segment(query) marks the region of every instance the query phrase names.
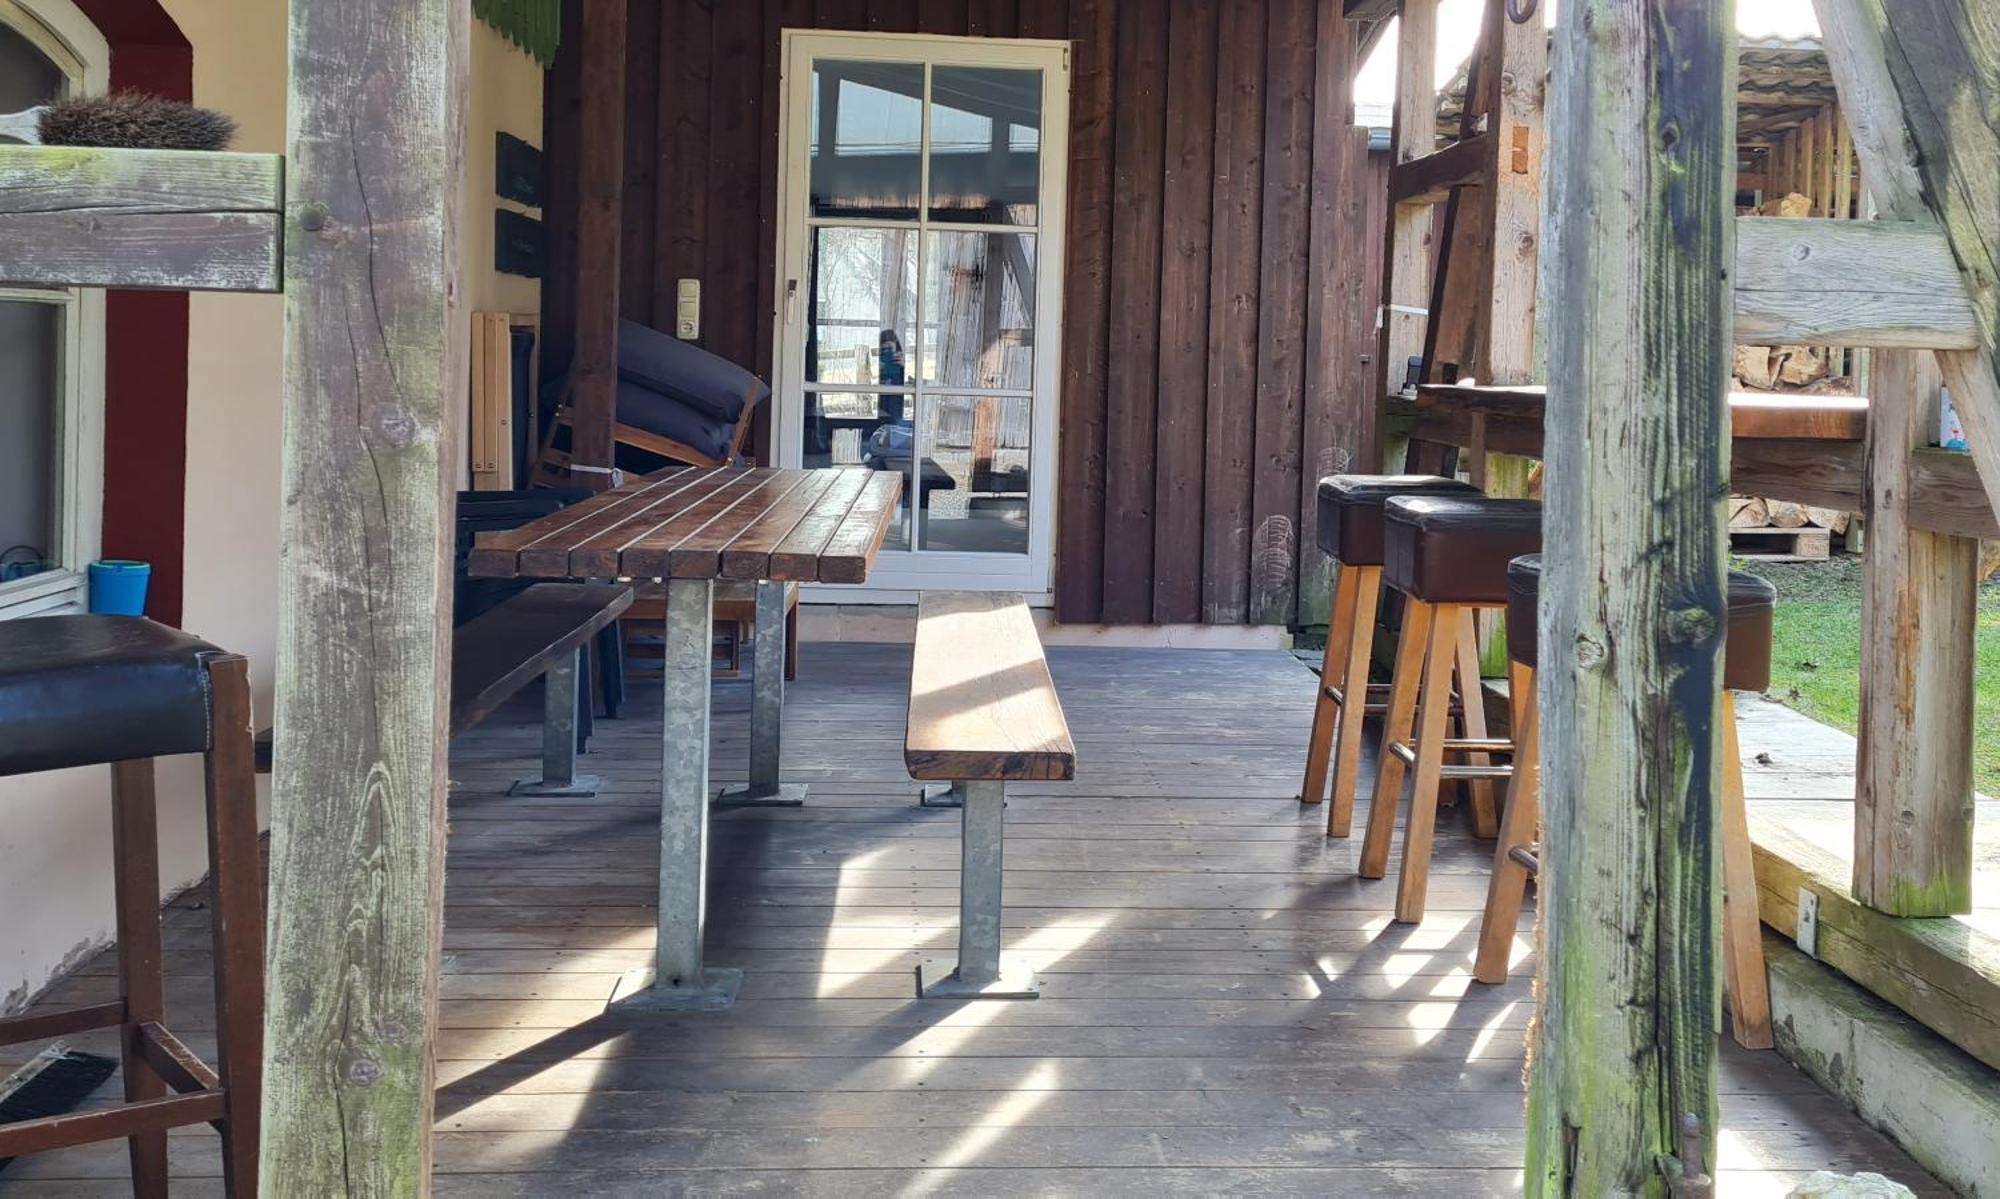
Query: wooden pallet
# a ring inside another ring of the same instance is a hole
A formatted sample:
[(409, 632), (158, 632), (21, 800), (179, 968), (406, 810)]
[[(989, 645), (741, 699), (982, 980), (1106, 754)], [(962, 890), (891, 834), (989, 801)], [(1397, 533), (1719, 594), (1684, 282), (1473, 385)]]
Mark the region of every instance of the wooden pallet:
[(1752, 528), (1730, 528), (1729, 533), (1731, 554), (1770, 562), (1825, 561), (1831, 557), (1831, 530), (1822, 527), (1805, 526), (1793, 528), (1768, 527)]

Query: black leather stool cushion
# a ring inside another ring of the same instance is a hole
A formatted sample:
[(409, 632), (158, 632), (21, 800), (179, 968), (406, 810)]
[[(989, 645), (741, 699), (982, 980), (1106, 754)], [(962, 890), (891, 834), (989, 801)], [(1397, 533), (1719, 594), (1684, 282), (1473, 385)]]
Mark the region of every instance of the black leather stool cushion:
[[(1728, 572), (1727, 622), (1722, 685), (1729, 690), (1762, 692), (1769, 687), (1776, 595), (1775, 588), (1765, 579), (1743, 572)], [(1537, 662), (1536, 627), (1541, 555), (1522, 556), (1509, 564), (1507, 626), (1509, 657), (1514, 661), (1533, 668)]]
[(1423, 602), (1502, 606), (1507, 600), (1507, 564), (1516, 557), (1541, 550), (1541, 503), (1531, 500), (1422, 496), (1392, 499), (1385, 505), (1385, 581), (1391, 586)]
[(1428, 475), (1372, 475), (1348, 474), (1325, 477), (1318, 484), (1318, 540), (1321, 551), (1345, 564), (1366, 566), (1383, 564), (1383, 506), (1390, 497), (1420, 495), (1481, 495), (1473, 485), (1444, 477)]
[(75, 614), (0, 621), (0, 776), (208, 750), (210, 743), (210, 697), (205, 658), (225, 652), (197, 638), (142, 618)]

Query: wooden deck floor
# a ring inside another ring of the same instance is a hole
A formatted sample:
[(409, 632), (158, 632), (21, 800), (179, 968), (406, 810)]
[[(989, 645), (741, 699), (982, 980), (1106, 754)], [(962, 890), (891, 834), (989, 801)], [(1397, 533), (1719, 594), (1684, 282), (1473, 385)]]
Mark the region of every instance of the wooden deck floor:
[[(1080, 751), (1078, 781), (1015, 788), (1008, 813), (1008, 948), (1039, 966), (1047, 986), (1039, 1002), (934, 1005), (912, 999), (912, 966), (954, 943), (957, 814), (917, 809), (900, 760), (907, 648), (812, 644), (787, 710), (787, 777), (813, 784), (808, 808), (719, 815), (712, 862), (711, 958), (747, 971), (741, 1002), (723, 1014), (606, 1018), (602, 1005), (620, 971), (647, 961), (652, 919), (658, 725), (643, 706), (601, 730), (587, 764), (612, 782), (595, 801), (509, 800), (506, 782), (531, 772), (538, 743), (532, 703), (507, 711), (456, 744), (436, 1153), (439, 1192), (454, 1195), (650, 1194), (1509, 1194), (1520, 1188), (1523, 1029), (1532, 1010), (1528, 979), (1489, 989), (1468, 978), (1490, 850), (1446, 820), (1424, 926), (1390, 924), (1393, 884), (1355, 878), (1356, 841), (1329, 842), (1293, 801), (1312, 697), (1311, 675), (1287, 654), (1057, 648), (1049, 654)], [(1939, 1194), (1915, 1164), (1773, 1054), (1724, 1053), (1723, 1195), (1778, 1195), (1813, 1168), (1874, 1169)], [(5, 1195), (116, 1193), (123, 1151), (99, 1148), (21, 1161), (0, 1174)], [(186, 905), (172, 913), (173, 999), (183, 1027), (206, 1028), (202, 911)], [(719, 780), (741, 776), (747, 685), (719, 688), (715, 759)], [(213, 1136), (202, 1129), (173, 1137), (181, 1194), (212, 1192)], [(96, 962), (52, 999), (108, 997), (108, 961)]]

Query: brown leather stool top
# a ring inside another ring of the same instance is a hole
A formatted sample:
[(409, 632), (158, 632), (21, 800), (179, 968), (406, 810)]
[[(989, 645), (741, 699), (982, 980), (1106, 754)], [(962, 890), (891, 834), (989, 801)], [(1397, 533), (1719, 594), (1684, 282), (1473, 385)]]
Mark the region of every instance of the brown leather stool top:
[[(1776, 594), (1774, 586), (1756, 575), (1731, 570), (1727, 582), (1727, 625), (1723, 670), (1723, 687), (1727, 690), (1761, 692), (1769, 687)], [(1507, 621), (1509, 658), (1530, 668), (1537, 665), (1537, 616), (1541, 554), (1531, 554), (1510, 561), (1507, 572)]]
[(1435, 475), (1391, 475), (1339, 474), (1321, 479), (1318, 485), (1318, 540), (1321, 551), (1343, 563), (1360, 566), (1382, 565), (1384, 549), (1384, 505), (1390, 498), (1421, 495), (1480, 496), (1479, 490), (1468, 483)]
[(1504, 605), (1507, 599), (1507, 564), (1516, 557), (1540, 551), (1542, 506), (1540, 501), (1475, 497), (1420, 496), (1390, 499), (1385, 506), (1385, 583), (1413, 598), (1435, 604)]
[(181, 631), (142, 618), (98, 615), (65, 615), (0, 622), (0, 776), (37, 772), (122, 760), (204, 752), (210, 749), (210, 683), (205, 661), (225, 652)]

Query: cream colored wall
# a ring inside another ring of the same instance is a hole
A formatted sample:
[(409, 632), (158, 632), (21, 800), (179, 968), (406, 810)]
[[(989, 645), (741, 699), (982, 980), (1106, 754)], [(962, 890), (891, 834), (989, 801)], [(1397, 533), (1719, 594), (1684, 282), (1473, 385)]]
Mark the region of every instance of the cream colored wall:
[[(258, 726), (268, 725), (276, 636), (279, 535), (283, 306), (280, 297), (200, 294), (190, 300), (189, 378), (184, 627), (250, 659)], [(18, 1008), (55, 977), (108, 941), (112, 924), (109, 854), (108, 772), (95, 768), (0, 781), (0, 912), (33, 914), (10, 922), (0, 940), (0, 1014)], [(540, 143), (542, 75), (531, 59), (475, 21), (467, 115), (467, 176), (460, 203), (465, 308), (532, 312), (538, 308), (538, 283), (492, 272), (493, 140), (497, 128)], [(194, 47), (195, 101), (228, 113), (239, 122), (238, 150), (282, 153), (285, 138), (287, 30), (284, 0), (161, 0)], [(170, 894), (201, 878), (206, 869), (199, 758), (161, 762), (159, 791), (163, 883)]]
[[(468, 322), (462, 322), (460, 336), (469, 345), (469, 315), (475, 311), (499, 311), (520, 314), (540, 312), (540, 280), (499, 273), (493, 269), (495, 207), (505, 207), (537, 217), (541, 213), (498, 198), (494, 190), (496, 133), (503, 131), (539, 147), (542, 143), (543, 73), (538, 63), (483, 22), (474, 20), (469, 60), (470, 88), (467, 97), (465, 167), (461, 197), (459, 249), (465, 282), (464, 307)], [(469, 487), (469, 428), (462, 427), (459, 443), (459, 486)]]

